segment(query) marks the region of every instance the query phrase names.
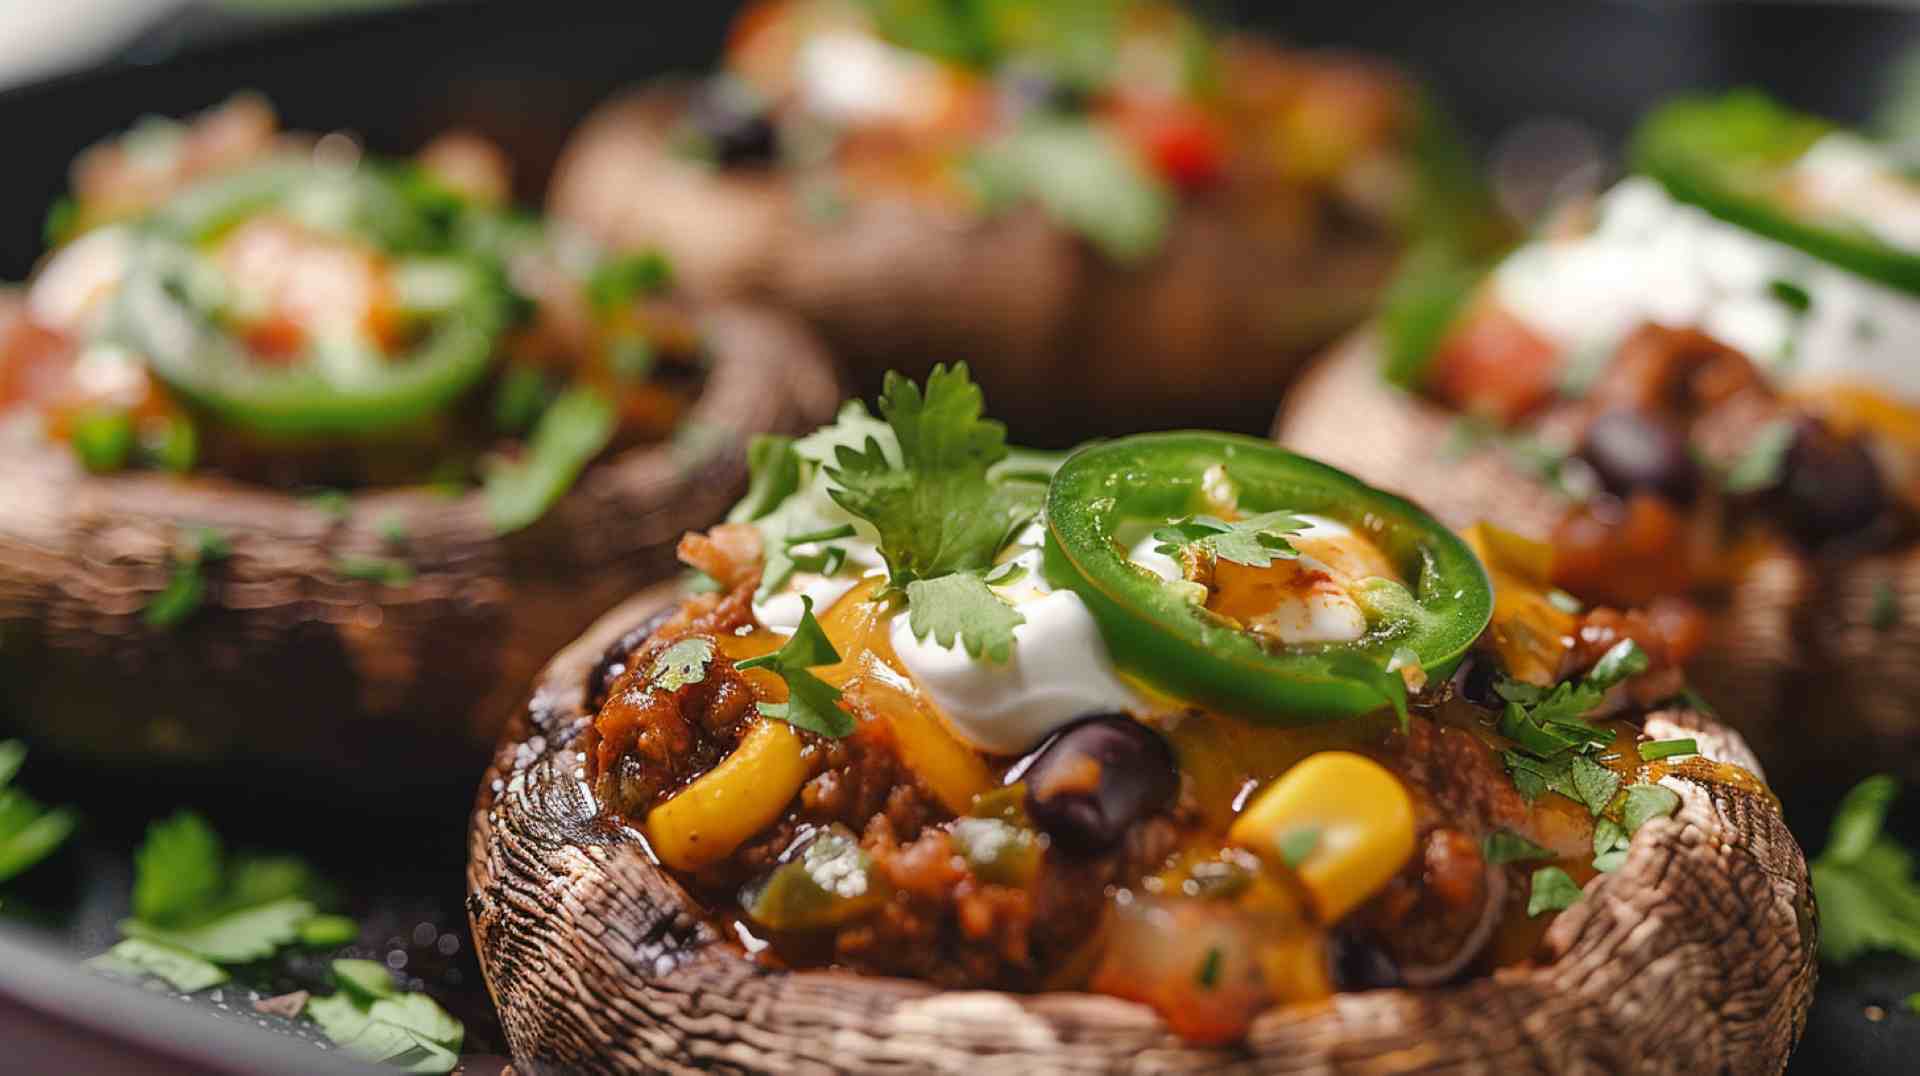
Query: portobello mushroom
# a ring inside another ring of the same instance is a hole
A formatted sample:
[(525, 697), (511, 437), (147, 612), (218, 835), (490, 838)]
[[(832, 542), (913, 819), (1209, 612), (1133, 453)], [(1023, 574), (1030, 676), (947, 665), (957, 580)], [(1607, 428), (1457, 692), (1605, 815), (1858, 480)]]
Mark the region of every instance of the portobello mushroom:
[[(1223, 39), (1210, 63), (1234, 100), (1127, 113), (1125, 86), (1082, 85), (1035, 56), (952, 64), (969, 119), (930, 129), (821, 114), (794, 85), (803, 50), (883, 48), (845, 4), (811, 2), (758, 5), (733, 39), (731, 72), (704, 86), (661, 85), (607, 103), (575, 133), (554, 174), (549, 210), (617, 246), (665, 249), (697, 292), (761, 299), (802, 314), (820, 329), (869, 395), (889, 368), (923, 375), (936, 359), (967, 355), (1014, 432), (1031, 443), (1058, 446), (1088, 437), (1184, 425), (1260, 430), (1298, 363), (1367, 313), (1408, 240), (1438, 220), (1471, 232), (1476, 211), (1445, 134), (1418, 92), (1398, 75), (1359, 58), (1291, 52), (1255, 40)], [(1019, 193), (1039, 181), (1006, 175), (1026, 166), (1054, 174), (1104, 170), (1057, 198)], [(1111, 154), (1106, 127), (1129, 132), (1158, 173)], [(1173, 20), (1166, 5), (1115, 5), (1180, 29), (1197, 49), (1198, 27)], [(837, 128), (840, 141), (827, 162), (806, 163), (820, 139)], [(756, 152), (735, 147), (751, 124)], [(1276, 165), (1264, 147), (1285, 143)]]
[(1869, 764), (1920, 776), (1920, 664), (1906, 657), (1920, 638), (1920, 530), (1914, 522), (1920, 400), (1904, 337), (1919, 302), (1920, 258), (1871, 218), (1920, 203), (1913, 187), (1853, 136), (1749, 94), (1674, 103), (1650, 118), (1635, 141), (1644, 173), (1566, 217), (1484, 277), (1444, 265), (1408, 279), (1377, 331), (1354, 336), (1305, 376), (1276, 419), (1275, 439), (1425, 500), (1455, 526), (1483, 519), (1556, 546), (1556, 582), (1579, 599), (1660, 603), (1705, 646), (1689, 669), (1707, 696), (1721, 702), (1782, 784), (1856, 774)]
[[(799, 621), (780, 642), (781, 584), (757, 595), (773, 557), (826, 480), (855, 520), (897, 511), (861, 500), (857, 459), (824, 470), (823, 449), (869, 431), (868, 464), (893, 459), (886, 488), (929, 480), (908, 441), (955, 414), (936, 372), (924, 413), (889, 386), (900, 457), (860, 413), (805, 447), (787, 506), (682, 543), (729, 590), (687, 599), (668, 586), (643, 593), (603, 619), (547, 666), (499, 745), (471, 818), (468, 902), (478, 954), (517, 1064), (527, 1072), (1115, 1070), (1412, 1071), (1781, 1071), (1801, 1031), (1815, 976), (1816, 920), (1805, 863), (1742, 740), (1710, 715), (1667, 698), (1679, 673), (1626, 637), (1555, 637), (1558, 687), (1523, 678), (1522, 612), (1496, 612), (1480, 560), (1408, 504), (1257, 442), (1192, 434), (1134, 437), (1074, 455), (1049, 481), (1045, 520), (1002, 550), (1043, 582), (996, 570), (986, 588), (1027, 621), (997, 659), (977, 604), (955, 622), (962, 575), (921, 577), (889, 608), (869, 580), (831, 600), (812, 578), (793, 582)], [(1371, 547), (1424, 565), (1430, 581), (1384, 618), (1413, 712), (1402, 726), (1384, 703), (1376, 636), (1323, 644), (1233, 642), (1286, 618), (1249, 616), (1264, 587), (1310, 569), (1334, 581)], [(1102, 534), (1120, 516), (1176, 512), (1170, 492), (1232, 500), (1161, 528), (1189, 570), (1184, 580), (1133, 572)], [(1106, 712), (1071, 717), (1086, 661), (1107, 662), (1180, 702), (1109, 702)], [(1373, 523), (1361, 538), (1267, 513), (1275, 498)], [(1046, 610), (1084, 601), (1106, 645), (1092, 649)], [(890, 525), (880, 528), (888, 571), (934, 571)], [(1526, 788), (1520, 772), (1564, 763), (1589, 777)], [(1534, 586), (1497, 558), (1488, 562), (1504, 602)], [(845, 563), (867, 568), (859, 528), (813, 529), (839, 536)], [(960, 638), (914, 637), (909, 617), (954, 623)], [(1009, 699), (1009, 684), (1027, 677), (1057, 690)], [(1204, 601), (1208, 616), (1177, 612), (1165, 599)], [(1300, 548), (1282, 556), (1280, 526)]]
[[(56, 752), (144, 772), (198, 764), (278, 776), (375, 772), (400, 784), (445, 781), (479, 764), (516, 695), (550, 652), (630, 591), (673, 572), (672, 543), (684, 528), (716, 519), (744, 486), (749, 441), (760, 435), (798, 432), (832, 413), (839, 382), (813, 335), (788, 317), (743, 304), (632, 310), (695, 342), (688, 356), (659, 347), (660, 390), (643, 378), (604, 383), (535, 376), (533, 431), (482, 486), (464, 469), (443, 481), (445, 462), (485, 460), (508, 441), (491, 425), (515, 362), (553, 362), (568, 310), (560, 300), (491, 339), (485, 309), (461, 307), (396, 330), (409, 352), (368, 364), (334, 385), (281, 351), (256, 364), (245, 350), (264, 347), (246, 311), (169, 321), (192, 289), (144, 288), (143, 263), (134, 263), (104, 321), (51, 328), (60, 287), (0, 308), (0, 399), (8, 440), (0, 459), (0, 688), (7, 718)], [(54, 255), (34, 287), (77, 264), (67, 252), (105, 237), (175, 253), (169, 228), (183, 216), (255, 209), (301, 183), (327, 145), (257, 138), (254, 152), (182, 178), (185, 187), (113, 198), (94, 190), (114, 156), (98, 150), (83, 159), (81, 217), (105, 225)], [(447, 218), (452, 193), (349, 168), (324, 179), (364, 185), (369, 218), (392, 230)], [(445, 255), (417, 235), (399, 248), (476, 286), (483, 295), (502, 271), (480, 250)], [(230, 127), (258, 105), (245, 98), (179, 136), (186, 146)], [(139, 402), (89, 395), (101, 368), (143, 388)], [(569, 398), (618, 415), (593, 422), (566, 410)], [(608, 322), (632, 331), (626, 299), (614, 298)], [(173, 329), (199, 326), (191, 346), (168, 351)], [(217, 234), (243, 238), (254, 225), (226, 217)], [(155, 425), (185, 441), (149, 442)], [(424, 209), (381, 201), (418, 194)], [(303, 264), (278, 246), (277, 264)]]

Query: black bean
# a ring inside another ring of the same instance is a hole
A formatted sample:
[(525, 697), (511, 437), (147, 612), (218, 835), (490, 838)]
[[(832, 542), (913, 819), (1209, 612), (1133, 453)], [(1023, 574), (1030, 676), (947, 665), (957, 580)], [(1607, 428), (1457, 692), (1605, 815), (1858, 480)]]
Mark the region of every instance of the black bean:
[(1335, 989), (1344, 992), (1399, 987), (1403, 980), (1396, 962), (1386, 949), (1365, 932), (1349, 928), (1334, 930), (1328, 937), (1328, 966)]
[(691, 102), (688, 120), (695, 134), (718, 164), (728, 167), (754, 166), (772, 163), (777, 156), (779, 145), (778, 133), (770, 115), (752, 92), (731, 81), (717, 80), (709, 83)]
[(1498, 673), (1495, 661), (1479, 651), (1470, 651), (1455, 671), (1451, 681), (1456, 694), (1466, 701), (1482, 709), (1499, 710), (1504, 708), (1504, 702), (1493, 689)]
[(1803, 419), (1798, 422), (1784, 460), (1781, 489), (1789, 528), (1799, 539), (1810, 544), (1818, 544), (1859, 531), (1873, 522), (1886, 507), (1887, 495), (1879, 470), (1865, 444), (1858, 438), (1840, 437), (1815, 420)]
[(1034, 753), (1020, 771), (1027, 788), (1026, 809), (1031, 820), (1061, 846), (1075, 852), (1095, 853), (1115, 847), (1134, 823), (1170, 802), (1177, 788), (1176, 760), (1162, 736), (1124, 714), (1090, 716), (1058, 731)]
[(1578, 453), (1593, 469), (1608, 491), (1622, 497), (1639, 492), (1654, 492), (1680, 505), (1690, 502), (1699, 488), (1699, 471), (1682, 431), (1655, 416), (1632, 410), (1615, 410), (1600, 415), (1588, 427)]

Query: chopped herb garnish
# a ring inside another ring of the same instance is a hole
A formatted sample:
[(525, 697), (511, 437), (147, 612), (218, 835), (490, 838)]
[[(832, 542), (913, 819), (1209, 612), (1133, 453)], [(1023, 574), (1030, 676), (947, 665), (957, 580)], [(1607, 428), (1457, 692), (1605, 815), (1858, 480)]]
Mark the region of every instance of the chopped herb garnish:
[(989, 211), (1030, 201), (1064, 227), (1079, 233), (1115, 263), (1131, 264), (1150, 256), (1161, 247), (1171, 221), (1173, 202), (1169, 192), (1117, 138), (1090, 122), (1063, 118), (1032, 121), (978, 153), (970, 172)]
[(1288, 831), (1277, 840), (1276, 849), (1282, 863), (1291, 868), (1298, 868), (1318, 847), (1321, 837), (1321, 830), (1316, 827), (1305, 827)]
[(308, 495), (302, 499), (307, 505), (337, 519), (348, 515), (351, 507), (351, 497), (343, 491), (335, 489), (322, 489)]
[(610, 443), (617, 423), (613, 403), (591, 388), (576, 388), (560, 396), (540, 417), (519, 459), (493, 467), (486, 475), (485, 488), (489, 516), (496, 532), (503, 534), (519, 530), (535, 522), (570, 489), (586, 465)]
[(983, 578), (989, 586), (998, 587), (1010, 586), (1026, 576), (1028, 572), (1026, 565), (1016, 560), (1004, 563), (995, 568)]
[(587, 283), (587, 295), (596, 314), (604, 317), (644, 296), (662, 293), (672, 285), (671, 266), (659, 251), (645, 251), (606, 260), (594, 269)]
[(1756, 434), (1729, 470), (1723, 484), (1728, 492), (1738, 494), (1754, 493), (1771, 488), (1779, 481), (1787, 452), (1794, 438), (1795, 430), (1791, 420), (1780, 419), (1769, 423)]
[(735, 667), (742, 670), (761, 668), (771, 671), (786, 683), (789, 699), (782, 703), (758, 703), (758, 709), (761, 714), (831, 738), (848, 736), (855, 729), (852, 717), (839, 707), (840, 689), (829, 684), (808, 670), (814, 667), (836, 664), (843, 660), (812, 614), (812, 598), (802, 595), (803, 615), (793, 634), (781, 648), (762, 656), (737, 662)]
[(135, 430), (131, 418), (122, 411), (90, 411), (79, 416), (73, 421), (70, 432), (71, 444), (83, 467), (91, 473), (111, 473), (125, 468), (135, 446)]
[(198, 446), (197, 433), (191, 421), (183, 417), (169, 417), (142, 424), (139, 433), (139, 450), (141, 458), (156, 468), (182, 475), (191, 469), (197, 457)]
[(1625, 804), (1622, 810), (1622, 824), (1628, 834), (1635, 834), (1647, 822), (1655, 818), (1671, 817), (1680, 805), (1680, 797), (1672, 790), (1658, 785), (1636, 784), (1627, 789)]
[(331, 966), (341, 989), (331, 996), (308, 999), (303, 1012), (345, 1053), (374, 1063), (418, 1073), (447, 1073), (457, 1066), (465, 1027), (425, 994), (398, 992), (385, 967), (370, 961), (337, 960)]
[(105, 953), (88, 961), (88, 966), (100, 971), (130, 979), (150, 975), (160, 979), (181, 993), (193, 993), (225, 983), (230, 976), (219, 966), (187, 952), (156, 942), (140, 938), (126, 938)]
[(939, 646), (951, 648), (958, 639), (970, 657), (999, 662), (1008, 661), (1015, 638), (1014, 629), (1025, 622), (1024, 616), (993, 592), (979, 574), (957, 573), (933, 579), (915, 580), (906, 585), (910, 628), (917, 639), (924, 640), (931, 636)]
[(783, 435), (761, 434), (753, 437), (749, 443), (747, 456), (750, 474), (750, 483), (747, 493), (728, 514), (729, 522), (753, 522), (770, 514), (800, 487), (802, 460), (793, 438)]
[(410, 531), (404, 518), (397, 513), (388, 513), (377, 522), (377, 529), (383, 541), (392, 546), (405, 546), (410, 539)]
[(1537, 917), (1546, 912), (1555, 912), (1563, 910), (1578, 902), (1582, 895), (1582, 891), (1565, 871), (1558, 867), (1550, 866), (1537, 869), (1531, 879), (1527, 913), (1529, 917)]
[(76, 823), (75, 813), (67, 809), (47, 809), (21, 789), (8, 787), (26, 758), (26, 747), (17, 740), (0, 741), (0, 884), (14, 877), (51, 855), (70, 835)]
[(1610, 818), (1600, 818), (1595, 824), (1592, 845), (1594, 853), (1593, 867), (1596, 871), (1609, 872), (1617, 869), (1625, 860), (1629, 846), (1630, 834), (1627, 828)]
[(1644, 761), (1654, 761), (1684, 755), (1698, 754), (1698, 745), (1696, 740), (1691, 738), (1642, 743), (1638, 745), (1638, 753)]
[(1603, 691), (1646, 671), (1650, 663), (1648, 656), (1631, 638), (1621, 640), (1603, 654), (1587, 675), (1586, 683)]
[(1570, 777), (1576, 793), (1575, 798), (1587, 806), (1591, 814), (1597, 819), (1605, 810), (1621, 787), (1622, 780), (1618, 773), (1584, 755), (1574, 755), (1570, 764)]
[(522, 434), (531, 428), (553, 400), (552, 390), (545, 372), (531, 366), (513, 365), (502, 376), (493, 400), (493, 417), (495, 428), (503, 433)]
[(299, 939), (303, 945), (313, 948), (331, 948), (351, 943), (359, 937), (359, 924), (351, 918), (339, 915), (324, 914), (315, 916), (298, 927)]
[(607, 362), (609, 370), (620, 380), (630, 384), (644, 381), (654, 369), (657, 357), (657, 350), (651, 341), (637, 333), (622, 333), (612, 339), (607, 346)]
[(1873, 592), (1869, 612), (1869, 624), (1876, 631), (1886, 631), (1898, 624), (1900, 613), (1898, 595), (1892, 584), (1884, 579), (1876, 582)]
[(345, 578), (378, 583), (385, 586), (398, 587), (410, 584), (417, 575), (411, 564), (401, 558), (361, 555), (345, 555), (336, 559), (333, 566), (336, 573)]
[(1794, 281), (1780, 278), (1769, 281), (1768, 288), (1771, 295), (1797, 315), (1805, 315), (1812, 309), (1812, 296), (1804, 286)]
[(1514, 862), (1557, 859), (1554, 852), (1533, 842), (1524, 836), (1507, 829), (1499, 829), (1487, 835), (1482, 842), (1483, 856), (1488, 863), (1497, 865)]
[(1893, 777), (1881, 775), (1866, 779), (1848, 793), (1835, 815), (1825, 850), (1813, 861), (1811, 874), (1821, 915), (1820, 950), (1823, 960), (1845, 963), (1870, 950), (1889, 950), (1920, 961), (1920, 880), (1915, 879), (1913, 854), (1883, 831), (1886, 814), (1900, 787)]
[(1223, 960), (1222, 951), (1217, 947), (1213, 947), (1208, 950), (1196, 975), (1196, 980), (1202, 988), (1210, 990), (1217, 985)]
[(207, 527), (192, 527), (187, 530), (173, 552), (168, 583), (145, 608), (143, 615), (148, 626), (166, 629), (182, 623), (201, 607), (205, 594), (204, 565), (229, 558), (232, 546), (223, 532)]
[(717, 649), (711, 640), (699, 637), (691, 637), (676, 642), (656, 656), (647, 673), (647, 683), (651, 689), (667, 692), (675, 692), (686, 686), (704, 682), (709, 664), (715, 655)]
[(1231, 523), (1206, 514), (1177, 520), (1155, 530), (1152, 535), (1159, 543), (1155, 552), (1177, 558), (1188, 548), (1203, 551), (1223, 560), (1250, 567), (1268, 567), (1274, 559), (1291, 559), (1300, 555), (1285, 536), (1297, 533), (1308, 525), (1290, 512), (1274, 511)]
[(1596, 818), (1608, 807), (1622, 782), (1617, 773), (1587, 756), (1613, 743), (1614, 733), (1585, 720), (1584, 716), (1601, 705), (1609, 689), (1645, 671), (1650, 659), (1628, 638), (1611, 647), (1580, 682), (1561, 682), (1550, 690), (1503, 678), (1495, 682), (1495, 692), (1507, 701), (1498, 727), (1501, 734), (1514, 741), (1518, 749), (1504, 752), (1503, 758), (1521, 796), (1530, 802), (1550, 790), (1584, 804)]

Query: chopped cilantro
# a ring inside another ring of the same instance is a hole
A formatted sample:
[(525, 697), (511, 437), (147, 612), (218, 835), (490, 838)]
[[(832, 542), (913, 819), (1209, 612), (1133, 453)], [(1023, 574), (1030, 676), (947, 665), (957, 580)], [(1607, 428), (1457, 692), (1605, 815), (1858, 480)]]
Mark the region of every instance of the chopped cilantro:
[(457, 1065), (465, 1027), (425, 994), (397, 992), (385, 967), (371, 961), (337, 960), (331, 966), (341, 989), (333, 995), (308, 999), (303, 1012), (344, 1052), (367, 1061), (418, 1073), (447, 1073)]
[(87, 962), (88, 967), (132, 980), (147, 975), (157, 977), (181, 993), (193, 993), (225, 983), (230, 976), (217, 965), (174, 947), (141, 938), (126, 938), (107, 952)]
[(351, 505), (351, 498), (346, 492), (336, 489), (321, 489), (302, 498), (305, 504), (314, 509), (337, 519), (348, 516)]
[(898, 443), (899, 465), (871, 434), (860, 449), (840, 445), (827, 472), (833, 502), (874, 526), (893, 587), (903, 588), (913, 580), (991, 568), (996, 554), (1036, 510), (1035, 493), (1019, 485), (990, 482), (988, 469), (1008, 455), (1003, 424), (982, 418), (983, 397), (963, 362), (950, 369), (937, 365), (929, 376), (924, 394), (911, 380), (889, 372), (879, 406)]
[(1223, 958), (1222, 951), (1217, 947), (1211, 947), (1207, 952), (1196, 975), (1196, 981), (1204, 989), (1211, 990), (1218, 984)]
[(135, 430), (131, 419), (125, 412), (96, 410), (83, 413), (73, 420), (70, 433), (71, 444), (82, 465), (87, 471), (97, 474), (119, 471), (126, 467), (135, 445)]
[(1319, 845), (1322, 831), (1317, 827), (1304, 827), (1291, 830), (1279, 838), (1276, 845), (1277, 852), (1283, 864), (1290, 868), (1298, 868), (1315, 850)]
[(1547, 860), (1557, 858), (1554, 852), (1535, 843), (1522, 835), (1506, 829), (1499, 829), (1487, 835), (1482, 842), (1482, 853), (1487, 862), (1495, 865), (1534, 860)]
[(592, 388), (575, 388), (561, 395), (540, 417), (527, 442), (524, 454), (517, 460), (495, 466), (485, 475), (485, 492), (489, 517), (497, 534), (513, 533), (535, 522), (570, 489), (583, 469), (609, 444), (618, 420), (613, 403)]
[(303, 923), (298, 929), (299, 941), (310, 948), (330, 948), (348, 944), (359, 937), (359, 923), (346, 916), (326, 914), (317, 915)]
[(1586, 683), (1603, 691), (1645, 672), (1649, 665), (1649, 658), (1632, 639), (1628, 638), (1617, 643), (1607, 651), (1588, 673)]
[(361, 555), (342, 555), (333, 562), (334, 571), (344, 578), (378, 583), (385, 586), (398, 587), (410, 584), (417, 577), (413, 566), (402, 558)]
[(377, 523), (377, 529), (383, 541), (392, 546), (404, 546), (410, 541), (410, 531), (404, 517), (395, 512), (384, 515)]
[(386, 965), (376, 961), (363, 959), (337, 959), (330, 962), (330, 968), (338, 984), (350, 994), (370, 1004), (380, 999), (393, 997), (398, 993), (391, 974)]
[(1567, 592), (1557, 588), (1547, 591), (1546, 599), (1554, 608), (1569, 614), (1580, 614), (1584, 609), (1584, 605), (1580, 600)]
[(930, 636), (941, 646), (951, 648), (957, 639), (970, 657), (1005, 663), (1010, 658), (1015, 628), (1026, 622), (1024, 617), (993, 592), (979, 574), (957, 573), (933, 579), (912, 580), (906, 587), (909, 610), (909, 625), (916, 639), (924, 640)]
[(1584, 755), (1576, 755), (1571, 758), (1570, 775), (1576, 794), (1575, 799), (1586, 805), (1593, 817), (1598, 818), (1607, 807), (1621, 787), (1622, 779), (1616, 772)]
[(1805, 315), (1812, 309), (1812, 297), (1809, 291), (1802, 285), (1789, 279), (1779, 278), (1769, 282), (1768, 288), (1773, 297), (1797, 315)]
[(1644, 761), (1654, 761), (1682, 755), (1698, 754), (1697, 740), (1690, 738), (1640, 743), (1637, 749), (1640, 756)]
[(1898, 595), (1892, 584), (1885, 580), (1878, 580), (1873, 589), (1869, 614), (1869, 624), (1876, 631), (1883, 632), (1889, 630), (1898, 623), (1900, 615)]
[(660, 252), (651, 250), (605, 260), (593, 270), (587, 283), (587, 295), (596, 315), (604, 317), (644, 296), (662, 293), (672, 285), (672, 271), (669, 263)]
[(657, 655), (647, 672), (647, 682), (651, 688), (666, 692), (675, 692), (688, 685), (701, 683), (705, 680), (708, 666), (717, 651), (713, 642), (705, 638), (691, 637), (676, 642)]
[(76, 823), (74, 812), (64, 808), (49, 810), (22, 790), (8, 787), (26, 758), (26, 748), (20, 741), (0, 741), (0, 882), (4, 882), (22, 873), (51, 854), (69, 837)]
[(1635, 784), (1627, 789), (1625, 804), (1622, 811), (1622, 824), (1628, 834), (1634, 834), (1647, 822), (1654, 818), (1671, 817), (1677, 810), (1681, 802), (1678, 794), (1662, 786), (1646, 784)]
[(182, 416), (154, 420), (140, 425), (138, 446), (141, 458), (159, 469), (182, 475), (191, 469), (197, 457), (198, 447), (197, 433), (191, 421)]
[(168, 583), (146, 606), (143, 616), (149, 626), (164, 630), (181, 624), (199, 609), (205, 597), (204, 566), (231, 556), (231, 545), (223, 532), (207, 527), (190, 527), (172, 554)]
[(620, 381), (631, 384), (644, 381), (652, 371), (656, 363), (657, 351), (653, 343), (644, 336), (637, 333), (621, 333), (610, 340), (607, 346), (607, 364), (609, 369)]
[(729, 511), (728, 522), (753, 522), (770, 514), (784, 501), (798, 490), (800, 484), (802, 459), (796, 448), (794, 439), (785, 435), (761, 434), (753, 437), (748, 446), (750, 481), (747, 494)]
[(1559, 867), (1550, 866), (1537, 869), (1531, 878), (1527, 915), (1536, 918), (1544, 912), (1563, 910), (1578, 902), (1582, 895), (1582, 891), (1565, 871)]
[(1292, 559), (1300, 554), (1285, 537), (1305, 528), (1306, 522), (1286, 511), (1274, 511), (1231, 523), (1206, 514), (1174, 521), (1154, 531), (1152, 536), (1160, 542), (1155, 552), (1178, 558), (1187, 547), (1205, 551), (1220, 559), (1251, 567), (1267, 567), (1275, 558)]
[(1610, 818), (1600, 818), (1595, 824), (1592, 843), (1594, 854), (1593, 866), (1596, 871), (1607, 872), (1615, 870), (1625, 861), (1630, 841), (1630, 834), (1627, 828)]
[(1769, 423), (1756, 434), (1726, 474), (1723, 485), (1728, 492), (1738, 494), (1754, 493), (1771, 488), (1778, 483), (1787, 452), (1793, 440), (1795, 431), (1791, 420), (1780, 419)]
[(553, 400), (552, 389), (545, 372), (530, 366), (512, 365), (502, 375), (493, 399), (493, 423), (498, 431), (508, 434), (521, 434), (530, 429)]
[(1586, 806), (1595, 818), (1605, 811), (1620, 788), (1620, 775), (1588, 756), (1612, 743), (1613, 732), (1589, 723), (1583, 716), (1601, 705), (1609, 689), (1645, 671), (1650, 661), (1630, 638), (1611, 647), (1580, 682), (1562, 682), (1550, 690), (1504, 678), (1495, 682), (1495, 692), (1507, 701), (1499, 725), (1499, 732), (1515, 742), (1517, 749), (1504, 752), (1502, 757), (1522, 797), (1531, 802), (1544, 792), (1554, 791)]
[(297, 898), (284, 898), (253, 907), (230, 912), (203, 923), (175, 926), (160, 926), (138, 919), (123, 920), (119, 925), (123, 934), (171, 946), (216, 963), (227, 964), (245, 963), (270, 957), (279, 949), (298, 940), (300, 927), (315, 916), (317, 910), (310, 902)]
[(133, 892), (134, 915), (153, 922), (177, 921), (213, 901), (222, 887), (223, 851), (220, 840), (203, 818), (192, 812), (182, 811), (149, 826), (144, 843), (135, 853), (136, 877)]
[(1123, 264), (1138, 263), (1161, 248), (1172, 218), (1173, 202), (1168, 190), (1118, 138), (1092, 123), (1065, 117), (1030, 121), (1011, 134), (985, 147), (973, 160), (969, 171), (989, 211), (1031, 202), (1065, 228), (1080, 234), (1110, 260)]
[(1008, 561), (995, 568), (986, 575), (984, 580), (989, 586), (998, 587), (1010, 586), (1026, 576), (1028, 571), (1027, 566), (1017, 561)]
[(1820, 949), (1823, 960), (1844, 964), (1870, 950), (1889, 950), (1920, 961), (1920, 880), (1915, 879), (1913, 854), (1883, 832), (1886, 813), (1898, 791), (1898, 783), (1888, 775), (1867, 778), (1848, 793), (1836, 813), (1825, 850), (1812, 863), (1812, 878), (1821, 915)]
[(762, 714), (831, 738), (848, 736), (854, 729), (853, 719), (837, 705), (841, 692), (809, 671), (813, 667), (836, 664), (842, 659), (813, 616), (811, 598), (802, 595), (803, 615), (793, 634), (781, 648), (762, 656), (737, 662), (736, 667), (742, 670), (764, 668), (778, 675), (788, 687), (788, 701), (776, 704), (760, 702), (757, 709)]

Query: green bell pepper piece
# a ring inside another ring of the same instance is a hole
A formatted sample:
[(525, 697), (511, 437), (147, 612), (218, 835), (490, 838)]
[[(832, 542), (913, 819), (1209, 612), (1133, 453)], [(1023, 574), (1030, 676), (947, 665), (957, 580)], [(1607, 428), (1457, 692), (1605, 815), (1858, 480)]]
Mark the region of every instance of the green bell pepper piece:
[[(1431, 678), (1446, 676), (1492, 618), (1492, 591), (1486, 573), (1466, 544), (1414, 504), (1366, 485), (1345, 473), (1256, 439), (1217, 433), (1175, 432), (1135, 436), (1084, 447), (1059, 468), (1047, 492), (1045, 573), (1054, 586), (1072, 589), (1086, 601), (1118, 666), (1171, 695), (1229, 712), (1291, 725), (1360, 714), (1405, 702), (1397, 673), (1387, 671), (1397, 652), (1410, 650)], [(1135, 521), (1158, 525), (1196, 509), (1204, 472), (1218, 464), (1239, 490), (1240, 508), (1248, 514), (1282, 510), (1322, 515), (1338, 520), (1376, 542), (1414, 586), (1378, 581), (1359, 596), (1369, 609), (1370, 631), (1354, 643), (1278, 646), (1261, 640), (1183, 597), (1180, 588), (1131, 563), (1116, 537), (1122, 524)]]

